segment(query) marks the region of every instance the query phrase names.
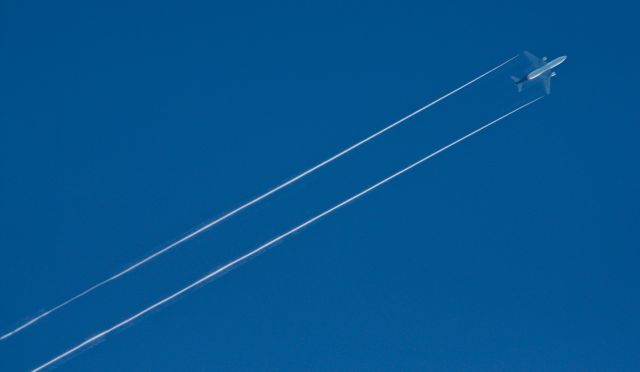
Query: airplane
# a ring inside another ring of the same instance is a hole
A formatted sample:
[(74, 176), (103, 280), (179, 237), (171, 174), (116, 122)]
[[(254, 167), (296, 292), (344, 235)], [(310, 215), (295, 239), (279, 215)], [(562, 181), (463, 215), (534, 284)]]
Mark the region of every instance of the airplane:
[(518, 92), (521, 92), (525, 82), (534, 80), (539, 77), (541, 77), (543, 81), (546, 94), (550, 94), (550, 81), (551, 77), (556, 76), (556, 72), (551, 70), (554, 68), (564, 62), (567, 57), (563, 56), (559, 57), (547, 62), (547, 57), (539, 58), (525, 50), (524, 54), (530, 62), (534, 69), (525, 76), (521, 78), (512, 75), (511, 78), (515, 83), (518, 89)]

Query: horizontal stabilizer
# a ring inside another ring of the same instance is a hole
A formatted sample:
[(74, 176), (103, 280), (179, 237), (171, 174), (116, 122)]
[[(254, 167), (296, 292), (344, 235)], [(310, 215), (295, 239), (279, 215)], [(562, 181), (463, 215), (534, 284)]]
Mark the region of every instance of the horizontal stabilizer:
[(511, 76), (511, 78), (517, 86), (518, 92), (522, 92), (523, 85), (523, 81), (517, 77), (515, 76)]

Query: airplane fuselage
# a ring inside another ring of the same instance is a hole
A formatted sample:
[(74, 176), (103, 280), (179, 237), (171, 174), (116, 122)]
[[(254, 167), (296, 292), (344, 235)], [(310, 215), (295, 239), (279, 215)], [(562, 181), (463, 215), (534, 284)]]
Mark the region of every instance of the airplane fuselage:
[(551, 70), (559, 65), (564, 62), (567, 57), (565, 56), (561, 56), (532, 71), (526, 76), (526, 80), (532, 80), (542, 75), (546, 72)]

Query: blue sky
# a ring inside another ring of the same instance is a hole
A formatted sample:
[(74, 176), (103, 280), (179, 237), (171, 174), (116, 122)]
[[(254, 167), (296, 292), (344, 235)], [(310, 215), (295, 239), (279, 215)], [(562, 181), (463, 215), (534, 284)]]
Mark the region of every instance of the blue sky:
[[(482, 2), (239, 2), (232, 4), (168, 1), (46, 2), (0, 1), (0, 289), (0, 331), (6, 331), (302, 171), (522, 51), (549, 56), (569, 55), (552, 84), (552, 95), (275, 246), (271, 250), (57, 365), (63, 370), (410, 370), (457, 371), (606, 370), (632, 371), (640, 369), (638, 275), (640, 211), (637, 137), (640, 133), (636, 96), (638, 57), (634, 7), (620, 3)], [(536, 86), (518, 95), (509, 77), (528, 67), (523, 57), (367, 145), (137, 271), (97, 291), (0, 344), (0, 370), (32, 369), (76, 344), (412, 162), (542, 93)]]

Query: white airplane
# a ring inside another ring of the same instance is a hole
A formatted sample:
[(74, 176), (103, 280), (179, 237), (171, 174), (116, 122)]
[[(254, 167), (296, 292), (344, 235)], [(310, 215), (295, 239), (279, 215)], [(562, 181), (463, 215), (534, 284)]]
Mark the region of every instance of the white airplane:
[(542, 78), (546, 93), (550, 94), (550, 78), (557, 75), (552, 69), (564, 62), (567, 57), (563, 56), (556, 58), (549, 62), (547, 62), (547, 57), (539, 58), (525, 50), (524, 54), (533, 66), (533, 70), (522, 78), (511, 76), (517, 87), (519, 92), (521, 92), (525, 82), (533, 80), (540, 77)]

